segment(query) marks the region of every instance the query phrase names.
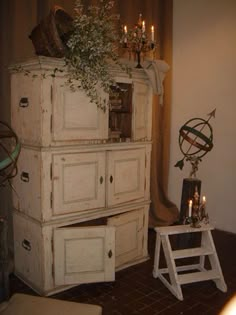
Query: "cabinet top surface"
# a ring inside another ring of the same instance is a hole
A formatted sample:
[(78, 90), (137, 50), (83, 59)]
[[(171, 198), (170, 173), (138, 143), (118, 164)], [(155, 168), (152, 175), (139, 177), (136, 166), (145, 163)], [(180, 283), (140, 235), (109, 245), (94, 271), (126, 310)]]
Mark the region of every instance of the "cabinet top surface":
[[(55, 68), (62, 69), (66, 71), (66, 67), (64, 58), (60, 58), (41, 56), (36, 56), (25, 60), (20, 61), (22, 62), (13, 63), (9, 68), (10, 72), (19, 72), (19, 68), (21, 69), (36, 70), (52, 70), (52, 72)], [(124, 59), (120, 59), (120, 63), (127, 66), (131, 69), (132, 77), (140, 77), (144, 79), (148, 79), (147, 71), (149, 71), (152, 66), (154, 70), (160, 73), (166, 73), (169, 69), (169, 65), (163, 60), (145, 60), (143, 63), (143, 68), (136, 68), (136, 63), (137, 62), (122, 58)], [(111, 63), (111, 71), (116, 75), (120, 75), (129, 77), (128, 73), (120, 67), (114, 63)]]

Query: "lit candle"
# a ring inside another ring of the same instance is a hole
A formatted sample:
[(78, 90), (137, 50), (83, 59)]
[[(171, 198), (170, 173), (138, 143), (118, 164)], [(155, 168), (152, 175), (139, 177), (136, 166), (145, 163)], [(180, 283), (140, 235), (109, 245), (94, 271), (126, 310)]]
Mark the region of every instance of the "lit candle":
[(145, 30), (145, 21), (143, 19), (142, 24), (142, 31), (144, 34)]
[(204, 195), (202, 199), (202, 204), (205, 205), (206, 203), (206, 197)]
[(127, 43), (127, 27), (125, 24), (124, 29), (124, 43)]
[(151, 41), (155, 42), (154, 41), (154, 26), (151, 26)]
[(192, 207), (193, 201), (191, 200), (189, 200), (189, 217), (193, 216), (192, 215)]

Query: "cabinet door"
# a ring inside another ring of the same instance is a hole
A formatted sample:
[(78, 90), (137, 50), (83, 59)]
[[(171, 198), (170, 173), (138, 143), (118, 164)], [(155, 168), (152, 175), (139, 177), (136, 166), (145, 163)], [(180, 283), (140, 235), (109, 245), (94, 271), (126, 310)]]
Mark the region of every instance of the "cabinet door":
[(87, 209), (99, 208), (105, 206), (105, 152), (93, 152), (91, 153), (81, 153), (59, 154), (53, 156), (53, 172), (52, 176), (53, 182), (53, 194), (52, 198), (53, 204), (53, 215), (65, 214), (73, 212), (83, 211)]
[(60, 228), (54, 230), (54, 262), (55, 284), (60, 285), (86, 283), (108, 281), (115, 281), (115, 255), (114, 251), (115, 237), (115, 227), (100, 226), (98, 227), (88, 227), (80, 228), (76, 227)]
[(108, 206), (113, 205), (121, 203), (140, 199), (144, 199), (145, 183), (145, 151), (144, 147), (139, 149), (113, 151), (108, 152)]
[(49, 145), (51, 136), (50, 131), (51, 102), (50, 101), (50, 89), (51, 83), (49, 78), (41, 79), (39, 76), (32, 79), (31, 75), (27, 76), (22, 73), (14, 73), (11, 77), (11, 124), (13, 127), (21, 142), (33, 145)]
[[(100, 109), (97, 108), (96, 104), (92, 103), (83, 90), (72, 91), (69, 86), (66, 85), (64, 78), (56, 78), (53, 87), (53, 119), (52, 123), (53, 129), (53, 136), (54, 140), (75, 140), (108, 139), (108, 111), (104, 112)], [(105, 98), (104, 94), (100, 97)]]
[(150, 102), (152, 102), (152, 96), (150, 93), (150, 87), (144, 82), (135, 82), (134, 87), (133, 101), (134, 107), (133, 123), (134, 125), (134, 135), (133, 135), (135, 140), (144, 139), (151, 139), (151, 106)]
[(144, 216), (143, 209), (141, 209), (136, 211), (132, 211), (128, 213), (119, 215), (108, 219), (108, 226), (115, 226), (116, 230), (115, 254), (116, 252), (115, 261), (116, 268), (126, 263), (131, 262), (136, 259), (142, 256), (143, 250), (144, 226)]

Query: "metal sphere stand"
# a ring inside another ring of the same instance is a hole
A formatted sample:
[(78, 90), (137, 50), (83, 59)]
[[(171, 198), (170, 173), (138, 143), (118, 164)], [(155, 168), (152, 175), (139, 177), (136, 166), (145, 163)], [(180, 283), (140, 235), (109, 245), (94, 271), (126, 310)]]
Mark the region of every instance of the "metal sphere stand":
[[(16, 165), (18, 157), (20, 153), (20, 143), (16, 134), (8, 124), (4, 122), (0, 121), (0, 127), (1, 125), (0, 134), (0, 141), (1, 157), (3, 154), (4, 158), (0, 160), (0, 188), (4, 187), (7, 184), (11, 185), (10, 179), (17, 174), (17, 169)], [(0, 212), (0, 302), (9, 299), (10, 292), (9, 287), (9, 264), (8, 241), (8, 215)]]

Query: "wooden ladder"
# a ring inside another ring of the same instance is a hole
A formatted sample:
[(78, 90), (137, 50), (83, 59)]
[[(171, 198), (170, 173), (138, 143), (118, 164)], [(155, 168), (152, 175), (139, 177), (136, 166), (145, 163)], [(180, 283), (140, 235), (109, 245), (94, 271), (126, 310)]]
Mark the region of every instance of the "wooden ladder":
[[(156, 234), (156, 241), (153, 274), (154, 278), (159, 278), (163, 283), (179, 300), (183, 300), (183, 296), (181, 288), (181, 285), (196, 282), (208, 280), (213, 280), (219, 290), (226, 292), (227, 288), (221, 268), (212, 236), (211, 232), (214, 228), (208, 224), (203, 224), (198, 228), (194, 228), (189, 225), (180, 225), (164, 227), (159, 227), (155, 228)], [(197, 232), (201, 232), (201, 246), (192, 248), (173, 250), (168, 236), (178, 234), (195, 233)], [(199, 263), (195, 264), (176, 266), (175, 260), (182, 258), (188, 258), (190, 257), (199, 257)], [(167, 266), (167, 268), (159, 268), (160, 258), (160, 253), (161, 245), (162, 245)], [(211, 269), (205, 269), (205, 257), (208, 255)], [(162, 274), (169, 274), (169, 280)], [(179, 272), (184, 272), (181, 274), (177, 273)]]

